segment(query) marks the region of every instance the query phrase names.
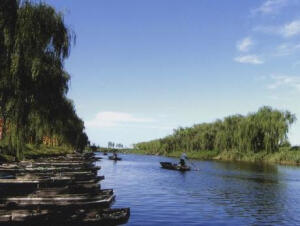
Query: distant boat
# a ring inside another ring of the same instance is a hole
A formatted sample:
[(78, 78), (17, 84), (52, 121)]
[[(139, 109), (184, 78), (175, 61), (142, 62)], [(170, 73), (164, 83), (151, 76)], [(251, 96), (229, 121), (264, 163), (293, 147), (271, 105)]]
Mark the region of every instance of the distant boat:
[(172, 170), (185, 171), (189, 171), (192, 169), (188, 166), (182, 166), (178, 164), (176, 164), (169, 162), (160, 162), (162, 168)]

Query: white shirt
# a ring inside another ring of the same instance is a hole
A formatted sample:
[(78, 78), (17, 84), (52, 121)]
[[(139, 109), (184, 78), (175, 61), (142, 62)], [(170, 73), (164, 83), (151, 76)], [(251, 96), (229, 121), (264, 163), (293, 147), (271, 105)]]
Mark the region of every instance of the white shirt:
[(181, 157), (179, 158), (185, 160), (187, 159), (187, 157), (186, 153), (182, 153)]

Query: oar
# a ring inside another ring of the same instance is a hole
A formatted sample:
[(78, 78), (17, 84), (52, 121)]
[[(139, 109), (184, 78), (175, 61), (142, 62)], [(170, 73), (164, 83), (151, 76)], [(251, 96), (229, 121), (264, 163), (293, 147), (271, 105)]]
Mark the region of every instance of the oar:
[(194, 163), (191, 161), (189, 161), (193, 166), (195, 169), (193, 170), (198, 171), (200, 171), (200, 169), (196, 167)]

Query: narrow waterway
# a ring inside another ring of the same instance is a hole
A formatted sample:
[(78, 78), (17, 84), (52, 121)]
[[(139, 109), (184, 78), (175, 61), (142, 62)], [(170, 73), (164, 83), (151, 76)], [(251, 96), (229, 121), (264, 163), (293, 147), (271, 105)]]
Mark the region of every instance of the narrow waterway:
[(128, 154), (120, 155), (123, 159), (117, 162), (108, 160), (106, 155), (97, 164), (103, 168), (99, 171), (99, 175), (105, 175), (106, 179), (100, 183), (103, 188), (113, 188), (117, 197), (113, 207), (131, 207), (131, 216), (127, 225), (215, 225), (299, 225), (300, 221), (300, 167), (238, 163), (206, 161), (193, 161), (193, 165), (200, 170), (196, 171), (183, 172), (161, 169), (159, 161), (177, 161), (176, 159), (158, 156), (151, 156)]

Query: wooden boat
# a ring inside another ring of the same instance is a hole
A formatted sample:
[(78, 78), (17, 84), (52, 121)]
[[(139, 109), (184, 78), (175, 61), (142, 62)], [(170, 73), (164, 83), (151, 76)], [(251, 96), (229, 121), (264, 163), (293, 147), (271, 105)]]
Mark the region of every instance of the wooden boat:
[(26, 179), (0, 179), (0, 196), (3, 196), (15, 193), (18, 194), (27, 194), (31, 193), (40, 188), (61, 187), (67, 186), (68, 185), (72, 185), (72, 180), (68, 177), (48, 177), (50, 178), (42, 179), (38, 178)]
[(118, 225), (127, 223), (128, 220), (130, 216), (130, 209), (128, 208), (122, 208), (120, 209), (107, 209), (88, 211), (82, 211), (74, 217), (69, 221), (67, 221), (73, 224), (71, 225)]
[(96, 176), (96, 177), (89, 179), (80, 179), (82, 180), (77, 179), (71, 180), (69, 184), (87, 184), (96, 183), (100, 182), (100, 181), (105, 179), (105, 177), (103, 176)]
[(89, 185), (93, 186), (98, 183), (106, 177), (102, 176), (95, 176), (87, 178), (83, 177), (79, 179), (66, 176), (41, 176), (43, 177), (32, 176), (32, 177), (27, 175), (27, 177), (22, 178), (22, 177), (14, 179), (0, 179), (0, 196), (2, 194), (1, 193), (6, 194), (6, 190), (10, 191), (10, 189), (15, 190), (21, 190), (25, 191), (30, 192), (35, 189), (56, 187), (56, 188), (60, 187), (78, 185), (85, 186), (89, 186)]
[[(44, 193), (50, 193), (48, 192), (55, 194), (83, 194), (88, 193), (92, 195), (94, 194), (98, 194), (98, 192), (101, 192), (101, 184), (99, 183), (95, 183), (91, 184), (73, 184), (65, 186), (52, 188), (47, 187), (45, 188), (38, 188), (40, 189), (34, 191), (37, 195), (39, 192)], [(18, 193), (21, 194), (23, 195), (26, 194), (23, 190), (20, 191), (23, 191)], [(19, 189), (18, 189), (19, 191), (21, 190)]]
[(124, 224), (128, 221), (130, 214), (130, 208), (108, 209), (93, 210), (87, 209), (82, 209), (70, 211), (69, 210), (65, 211), (62, 210), (54, 211), (50, 209), (38, 210), (20, 210), (0, 211), (0, 225), (115, 225)]
[(34, 219), (37, 217), (45, 217), (50, 212), (47, 210), (1, 210), (0, 213), (0, 225), (28, 225), (29, 221)]
[(34, 173), (59, 172), (80, 172), (87, 171), (96, 172), (102, 168), (94, 166), (89, 168), (77, 167), (35, 167), (17, 168), (10, 168), (0, 167), (0, 172), (7, 173)]
[(0, 197), (5, 197), (6, 195), (17, 194), (28, 194), (34, 192), (39, 186), (39, 181), (32, 180), (28, 180), (24, 182), (13, 180), (15, 179), (9, 179), (5, 180), (0, 180), (3, 182), (1, 183), (0, 184)]
[(16, 178), (14, 174), (6, 173), (1, 173), (0, 171), (0, 179), (15, 179)]
[(97, 177), (97, 172), (82, 171), (80, 172), (49, 172), (31, 173), (16, 173), (15, 175), (19, 177), (25, 176), (29, 174), (34, 176), (41, 177), (70, 177), (71, 179), (80, 180), (84, 180), (95, 179), (93, 178)]
[[(85, 178), (81, 179), (75, 179), (71, 177), (66, 177), (56, 176), (58, 177), (53, 177), (39, 178), (38, 180), (38, 184), (37, 188), (47, 188), (56, 187), (56, 188), (65, 186), (78, 185), (83, 185), (96, 184), (98, 183), (106, 177), (102, 176), (96, 176), (92, 178), (88, 179)], [(0, 187), (1, 185), (1, 179), (0, 181)]]
[(80, 167), (78, 166), (85, 168), (92, 168), (94, 167), (93, 163), (90, 163), (77, 161), (75, 162), (44, 162), (34, 163), (33, 162), (32, 167), (74, 167), (72, 166)]
[(162, 168), (172, 170), (185, 171), (189, 171), (192, 169), (188, 166), (182, 166), (178, 164), (176, 164), (169, 162), (160, 162)]
[(109, 156), (108, 159), (110, 160), (119, 161), (123, 159), (119, 157)]
[(88, 208), (109, 207), (115, 199), (115, 195), (97, 195), (99, 196), (81, 195), (74, 196), (66, 195), (58, 195), (54, 197), (41, 197), (33, 195), (31, 196), (9, 197), (0, 198), (0, 208), (15, 209), (36, 209), (37, 207), (41, 208)]
[(39, 162), (48, 161), (46, 162), (51, 161), (94, 161), (94, 162), (102, 159), (102, 157), (97, 157), (93, 156), (89, 157), (77, 156), (72, 156), (66, 157), (61, 156), (57, 157), (47, 158), (42, 158), (35, 160)]
[(0, 176), (0, 179), (16, 179), (16, 176), (11, 174), (7, 174), (9, 175), (4, 175)]
[(45, 189), (40, 189), (34, 193), (36, 194), (34, 195), (41, 197), (55, 197), (59, 195), (73, 196), (83, 195), (90, 196), (108, 195), (112, 195), (114, 194), (113, 189), (105, 189), (99, 190), (101, 189), (90, 190), (85, 192), (75, 193), (70, 193), (68, 190), (66, 194), (63, 189), (49, 188)]
[(91, 152), (92, 153), (87, 153), (83, 154), (83, 157), (86, 158), (90, 158), (95, 157), (95, 153)]
[(76, 184), (70, 185), (63, 187), (59, 188), (55, 188), (57, 189), (55, 190), (61, 194), (65, 194), (70, 193), (68, 194), (86, 193), (95, 193), (101, 189), (101, 184), (97, 183), (93, 183), (95, 184)]

